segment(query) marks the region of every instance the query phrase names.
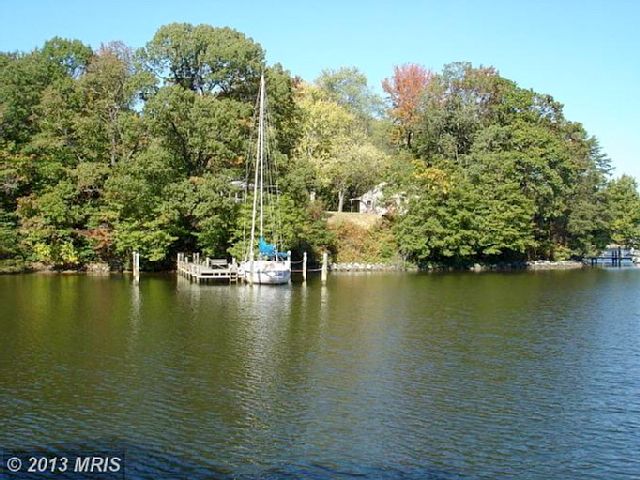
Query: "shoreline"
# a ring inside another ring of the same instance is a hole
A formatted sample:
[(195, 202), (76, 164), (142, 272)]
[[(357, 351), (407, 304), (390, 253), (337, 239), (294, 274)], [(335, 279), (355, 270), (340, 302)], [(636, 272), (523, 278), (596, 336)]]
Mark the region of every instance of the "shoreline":
[[(579, 261), (559, 261), (537, 260), (536, 261), (510, 262), (504, 262), (492, 264), (475, 263), (467, 266), (450, 266), (438, 264), (429, 264), (423, 267), (410, 264), (395, 264), (356, 262), (336, 262), (329, 264), (329, 271), (333, 273), (368, 272), (471, 272), (479, 273), (486, 272), (529, 271), (564, 270), (574, 270), (589, 267), (586, 263)], [(91, 276), (106, 276), (114, 274), (122, 274), (133, 273), (129, 270), (121, 270), (111, 269), (105, 264), (90, 264), (80, 269), (57, 269), (41, 264), (32, 264), (26, 263), (19, 268), (0, 269), (0, 275), (36, 274), (47, 275), (75, 275), (79, 274)], [(166, 274), (175, 273), (174, 269), (149, 272), (145, 273)]]
[(330, 264), (330, 270), (337, 273), (344, 272), (390, 271), (407, 272), (463, 272), (467, 271), (476, 272), (486, 272), (525, 271), (560, 270), (579, 269), (589, 266), (581, 261), (559, 261), (538, 260), (534, 261), (508, 262), (503, 262), (491, 264), (475, 263), (468, 266), (451, 266), (439, 264), (429, 264), (424, 267), (419, 267), (415, 265), (382, 264), (378, 263), (352, 262), (338, 262)]

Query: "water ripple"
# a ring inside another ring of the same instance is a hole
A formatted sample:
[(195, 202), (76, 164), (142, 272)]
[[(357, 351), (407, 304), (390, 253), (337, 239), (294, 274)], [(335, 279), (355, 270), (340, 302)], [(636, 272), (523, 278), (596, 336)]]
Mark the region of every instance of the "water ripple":
[(126, 450), (127, 479), (179, 478), (202, 479), (268, 478), (477, 479), (628, 479), (640, 477), (640, 296), (640, 270), (478, 275), (368, 275), (331, 277), (327, 287), (316, 284), (280, 288), (200, 286), (169, 278), (143, 278), (138, 288), (126, 280), (28, 276), (0, 277), (0, 328), (4, 339), (0, 355), (0, 445), (4, 448), (94, 448), (108, 444)]

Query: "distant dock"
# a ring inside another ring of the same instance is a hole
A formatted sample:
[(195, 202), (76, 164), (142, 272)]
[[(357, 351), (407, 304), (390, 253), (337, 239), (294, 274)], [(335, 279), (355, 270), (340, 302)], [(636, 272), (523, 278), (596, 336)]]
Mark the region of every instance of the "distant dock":
[(601, 264), (606, 266), (608, 265), (621, 267), (625, 261), (633, 265), (637, 263), (640, 259), (637, 251), (622, 246), (610, 245), (598, 256), (588, 257), (588, 262), (589, 260), (592, 266), (597, 266)]
[(177, 260), (177, 273), (182, 276), (198, 283), (205, 283), (211, 281), (225, 281), (230, 283), (234, 283), (238, 281), (238, 266), (234, 259), (230, 263), (225, 259), (212, 259), (207, 257), (203, 259), (200, 258), (200, 254), (196, 253), (189, 257), (183, 253), (179, 253)]

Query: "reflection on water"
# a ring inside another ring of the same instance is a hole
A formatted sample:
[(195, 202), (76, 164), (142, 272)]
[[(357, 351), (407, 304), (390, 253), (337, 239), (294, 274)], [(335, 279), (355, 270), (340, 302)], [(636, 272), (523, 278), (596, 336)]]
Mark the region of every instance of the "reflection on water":
[(4, 449), (74, 444), (77, 448), (113, 445), (127, 450), (127, 478), (353, 478), (564, 478), (637, 478), (640, 471), (636, 446), (640, 445), (640, 270), (622, 269), (540, 273), (417, 275), (383, 274), (331, 276), (326, 287), (312, 279), (308, 284), (278, 287), (256, 286), (197, 285), (171, 276), (143, 277), (138, 285), (123, 277), (33, 276), (0, 277), (0, 331), (3, 335), (0, 356), (0, 447)]

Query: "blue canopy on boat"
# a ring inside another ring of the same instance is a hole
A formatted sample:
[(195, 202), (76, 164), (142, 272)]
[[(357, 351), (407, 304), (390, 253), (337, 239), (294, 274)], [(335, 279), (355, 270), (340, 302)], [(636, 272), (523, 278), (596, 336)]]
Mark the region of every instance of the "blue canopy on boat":
[(259, 250), (260, 255), (268, 257), (274, 257), (283, 259), (287, 258), (287, 253), (283, 252), (278, 252), (276, 245), (267, 243), (263, 237), (261, 237), (258, 244)]

